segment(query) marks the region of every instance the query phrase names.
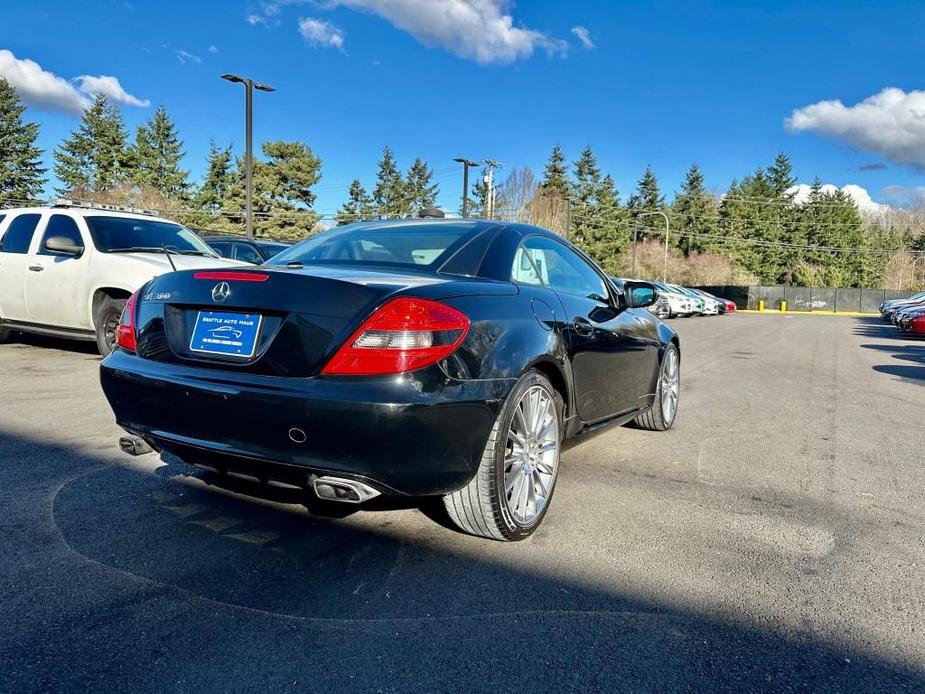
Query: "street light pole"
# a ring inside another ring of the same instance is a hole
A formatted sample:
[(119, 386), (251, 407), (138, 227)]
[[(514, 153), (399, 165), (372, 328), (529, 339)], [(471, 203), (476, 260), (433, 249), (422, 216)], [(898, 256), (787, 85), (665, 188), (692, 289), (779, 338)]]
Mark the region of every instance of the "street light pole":
[(462, 206), (462, 218), (468, 218), (468, 192), (469, 168), (472, 166), (478, 166), (478, 162), (472, 161), (465, 158), (455, 158), (454, 161), (463, 164), (464, 168)]
[(503, 168), (503, 165), (490, 159), (485, 159), (484, 162), (488, 169), (488, 173), (486, 177), (487, 189), (487, 204), (488, 208), (486, 218), (490, 220), (494, 218), (495, 205), (494, 184), (494, 168)]
[(245, 190), (246, 196), (245, 207), (245, 230), (247, 238), (253, 239), (254, 235), (253, 228), (253, 140), (252, 136), (253, 114), (253, 88), (266, 92), (274, 92), (274, 88), (266, 84), (255, 82), (252, 79), (229, 73), (225, 73), (220, 77), (231, 82), (245, 84), (245, 116), (246, 138), (245, 167)]
[(647, 212), (637, 215), (637, 219), (642, 217), (656, 215), (663, 217), (665, 224), (665, 241), (664, 260), (662, 281), (668, 282), (667, 281), (669, 247), (669, 221), (668, 217), (664, 212), (658, 211)]

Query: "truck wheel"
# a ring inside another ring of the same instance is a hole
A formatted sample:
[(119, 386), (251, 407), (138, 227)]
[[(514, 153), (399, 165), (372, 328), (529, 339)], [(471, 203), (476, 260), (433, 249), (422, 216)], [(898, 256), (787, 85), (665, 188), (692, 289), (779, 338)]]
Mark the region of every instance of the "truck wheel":
[(672, 427), (676, 418), (680, 391), (680, 362), (677, 349), (674, 345), (670, 345), (663, 356), (659, 371), (659, 377), (654, 401), (651, 407), (635, 418), (634, 423), (641, 428), (653, 431), (664, 431)]
[(104, 357), (108, 356), (115, 347), (115, 340), (116, 330), (119, 324), (126, 300), (107, 297), (100, 306), (95, 317), (96, 335), (96, 340), (99, 352)]
[(459, 528), (470, 534), (503, 541), (521, 540), (532, 534), (540, 524), (548, 509), (556, 483), (561, 446), (563, 407), (561, 398), (546, 377), (537, 371), (532, 370), (523, 375), (508, 396), (492, 429), (477, 472), (467, 486), (444, 497), (444, 503), (449, 516)]

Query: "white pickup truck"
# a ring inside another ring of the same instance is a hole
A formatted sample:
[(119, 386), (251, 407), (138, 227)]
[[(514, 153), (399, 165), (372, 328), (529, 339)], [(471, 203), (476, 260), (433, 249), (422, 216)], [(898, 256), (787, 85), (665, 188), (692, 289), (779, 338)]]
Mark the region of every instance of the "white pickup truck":
[(46, 334), (73, 339), (96, 341), (101, 354), (107, 356), (114, 346), (115, 332), (125, 302), (132, 293), (153, 277), (175, 270), (242, 266), (241, 262), (221, 258), (193, 232), (178, 223), (123, 208), (67, 202), (53, 206), (0, 210), (0, 342), (12, 331)]

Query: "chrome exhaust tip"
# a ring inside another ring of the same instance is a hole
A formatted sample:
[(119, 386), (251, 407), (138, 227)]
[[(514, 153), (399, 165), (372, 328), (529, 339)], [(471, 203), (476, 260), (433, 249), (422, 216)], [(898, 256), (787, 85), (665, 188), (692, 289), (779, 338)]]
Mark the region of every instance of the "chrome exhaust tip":
[(122, 451), (133, 456), (138, 456), (153, 452), (153, 449), (144, 440), (139, 437), (133, 436), (124, 436), (119, 438), (119, 445)]
[(364, 483), (353, 480), (328, 476), (314, 478), (313, 485), (313, 490), (320, 499), (345, 503), (359, 504), (379, 496), (380, 492)]

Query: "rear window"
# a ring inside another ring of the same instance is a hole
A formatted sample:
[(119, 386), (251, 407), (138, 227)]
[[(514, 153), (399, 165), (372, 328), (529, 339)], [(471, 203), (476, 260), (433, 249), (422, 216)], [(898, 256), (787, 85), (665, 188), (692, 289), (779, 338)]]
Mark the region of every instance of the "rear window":
[(158, 249), (165, 248), (182, 253), (198, 254), (214, 256), (215, 252), (194, 232), (178, 224), (163, 221), (111, 216), (86, 216), (85, 220), (97, 249), (103, 252), (114, 252), (144, 249)]
[(293, 262), (308, 264), (382, 265), (406, 268), (437, 269), (471, 238), (478, 229), (477, 223), (417, 224), (383, 226), (369, 225), (330, 230), (298, 244), (272, 258), (269, 265), (283, 265)]

